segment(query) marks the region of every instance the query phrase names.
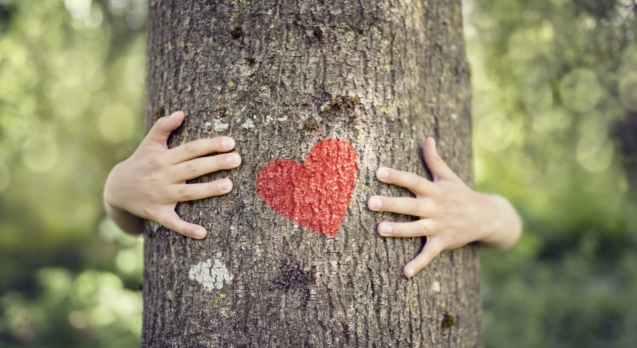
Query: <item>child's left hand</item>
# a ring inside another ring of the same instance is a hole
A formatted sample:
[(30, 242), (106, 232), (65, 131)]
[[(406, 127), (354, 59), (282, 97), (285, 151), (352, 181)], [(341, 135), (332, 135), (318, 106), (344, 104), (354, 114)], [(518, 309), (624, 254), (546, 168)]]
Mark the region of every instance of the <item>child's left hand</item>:
[(388, 168), (378, 168), (376, 175), (380, 181), (409, 189), (417, 197), (394, 197), (374, 196), (369, 199), (368, 206), (372, 211), (384, 211), (420, 217), (417, 221), (397, 223), (393, 222), (383, 222), (378, 225), (378, 234), (387, 237), (427, 237), (426, 243), (419, 255), (404, 267), (403, 272), (406, 277), (410, 278), (427, 265), (444, 250), (457, 248), (475, 241), (483, 241), (497, 248), (511, 246), (498, 244), (499, 240), (507, 244), (511, 238), (501, 234), (499, 204), (490, 196), (473, 191), (450, 169), (437, 153), (433, 138), (427, 138), (423, 148), (423, 156), (434, 178), (433, 182), (416, 174)]

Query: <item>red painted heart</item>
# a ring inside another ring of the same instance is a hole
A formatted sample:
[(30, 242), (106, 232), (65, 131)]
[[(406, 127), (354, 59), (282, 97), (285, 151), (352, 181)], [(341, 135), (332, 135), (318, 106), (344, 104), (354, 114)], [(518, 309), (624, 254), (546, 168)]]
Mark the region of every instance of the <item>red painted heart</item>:
[(270, 207), (285, 217), (301, 225), (333, 238), (337, 233), (347, 210), (354, 188), (358, 168), (356, 151), (349, 142), (339, 139), (326, 139), (316, 144), (311, 150), (304, 165), (291, 160), (281, 159), (268, 163), (257, 175), (256, 188), (259, 195)]

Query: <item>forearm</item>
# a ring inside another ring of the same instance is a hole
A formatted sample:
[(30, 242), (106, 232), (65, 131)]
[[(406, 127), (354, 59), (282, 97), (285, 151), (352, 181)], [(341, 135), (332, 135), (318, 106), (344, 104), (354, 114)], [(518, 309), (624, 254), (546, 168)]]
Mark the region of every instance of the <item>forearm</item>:
[(113, 207), (105, 201), (104, 204), (107, 215), (124, 231), (131, 234), (140, 234), (143, 232), (144, 224), (144, 219), (141, 218), (121, 209)]
[(493, 204), (498, 221), (495, 231), (486, 238), (481, 240), (481, 245), (487, 248), (499, 250), (503, 250), (511, 248), (516, 243), (520, 237), (522, 232), (522, 221), (519, 215), (515, 209), (507, 199), (498, 195), (491, 194), (486, 196), (488, 196)]

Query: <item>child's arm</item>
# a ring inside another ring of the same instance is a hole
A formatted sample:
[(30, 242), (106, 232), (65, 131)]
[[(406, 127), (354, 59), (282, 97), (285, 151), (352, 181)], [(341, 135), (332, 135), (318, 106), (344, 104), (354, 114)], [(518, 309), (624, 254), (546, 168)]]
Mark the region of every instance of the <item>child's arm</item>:
[(416, 198), (406, 197), (392, 197), (374, 196), (369, 198), (368, 205), (371, 210), (391, 212), (421, 217), (418, 221), (400, 223), (390, 222), (383, 222), (378, 225), (378, 233), (383, 236), (392, 237), (406, 237), (427, 236), (427, 241), (420, 254), (403, 268), (403, 272), (406, 277), (411, 277), (427, 265), (444, 250), (460, 247), (472, 242), (479, 241), (486, 247), (496, 249), (507, 249), (514, 245), (521, 235), (522, 222), (514, 207), (504, 197), (478, 193), (469, 188), (446, 164), (437, 153), (434, 138), (427, 138), (423, 148), (423, 156), (434, 178), (433, 182), (412, 173), (386, 168), (378, 168), (377, 178), (383, 182), (407, 188), (416, 195)]
[(186, 181), (216, 171), (234, 168), (240, 165), (241, 157), (235, 153), (206, 156), (211, 153), (231, 151), (235, 145), (234, 139), (226, 137), (196, 140), (171, 149), (166, 146), (170, 133), (181, 125), (185, 116), (183, 112), (176, 112), (170, 116), (160, 118), (153, 126), (138, 148), (129, 158), (115, 166), (109, 175), (104, 188), (104, 201), (107, 214), (124, 230), (130, 233), (141, 233), (143, 229), (143, 219), (153, 220), (182, 235), (198, 239), (206, 237), (207, 232), (203, 227), (183, 221), (175, 212), (177, 202), (201, 199), (226, 194), (232, 190), (232, 182), (228, 179), (222, 179), (207, 183), (193, 184), (186, 184)]

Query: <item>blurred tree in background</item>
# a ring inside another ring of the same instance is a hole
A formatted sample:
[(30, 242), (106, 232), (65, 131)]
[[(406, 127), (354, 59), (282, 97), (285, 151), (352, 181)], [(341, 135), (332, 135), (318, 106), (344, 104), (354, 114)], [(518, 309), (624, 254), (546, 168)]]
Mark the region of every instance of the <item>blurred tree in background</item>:
[[(637, 6), (633, 0), (465, 0), (465, 32), (473, 74), (474, 141), (477, 185), (481, 191), (501, 193), (513, 200), (526, 222), (524, 238), (508, 253), (485, 252), (482, 256), (486, 346), (499, 347), (637, 347), (637, 252), (637, 42)], [(141, 323), (141, 296), (139, 290), (142, 268), (141, 240), (124, 234), (102, 216), (101, 187), (111, 166), (129, 156), (143, 137), (143, 124), (146, 0), (0, 0), (0, 347), (138, 347)]]

